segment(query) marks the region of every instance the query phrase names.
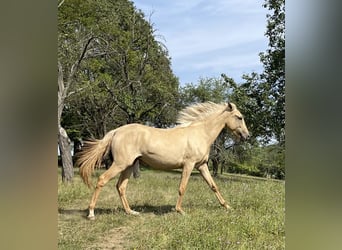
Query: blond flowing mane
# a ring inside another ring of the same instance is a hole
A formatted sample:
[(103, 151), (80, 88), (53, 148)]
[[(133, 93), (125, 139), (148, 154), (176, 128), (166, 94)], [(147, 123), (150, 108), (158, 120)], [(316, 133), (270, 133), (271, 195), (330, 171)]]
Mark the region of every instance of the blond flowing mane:
[(196, 121), (200, 121), (204, 119), (213, 114), (218, 113), (223, 111), (227, 106), (226, 104), (218, 104), (211, 102), (207, 102), (203, 103), (195, 104), (184, 109), (179, 112), (177, 119), (177, 123), (181, 124), (182, 125), (186, 125), (192, 122)]

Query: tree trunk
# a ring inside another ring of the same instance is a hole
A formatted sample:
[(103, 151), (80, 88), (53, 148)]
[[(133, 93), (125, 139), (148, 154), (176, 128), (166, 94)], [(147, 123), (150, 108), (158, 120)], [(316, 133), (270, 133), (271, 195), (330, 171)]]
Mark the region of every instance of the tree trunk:
[(225, 159), (222, 163), (221, 161), (221, 172), (220, 172), (222, 176), (224, 169), (225, 171), (225, 163), (226, 165)]
[(73, 169), (73, 164), (71, 152), (71, 142), (64, 128), (60, 126), (59, 125), (58, 138), (58, 143), (62, 160), (62, 181), (65, 182), (71, 182), (73, 178), (74, 174)]
[(218, 163), (219, 163), (216, 157), (214, 157), (210, 160), (212, 160), (213, 168), (213, 176), (216, 177), (218, 172)]
[[(96, 38), (92, 36), (80, 41), (80, 44), (83, 48), (80, 54), (70, 68), (64, 72), (69, 72), (65, 78), (63, 68), (61, 61), (58, 59), (58, 105), (58, 143), (62, 160), (62, 178), (63, 182), (71, 182), (74, 176), (73, 169), (73, 162), (71, 152), (71, 142), (65, 130), (61, 125), (61, 120), (62, 114), (64, 107), (66, 98), (72, 94), (69, 93), (69, 89), (74, 80), (75, 75), (81, 63), (84, 59), (91, 43), (95, 39)], [(59, 4), (62, 5), (63, 1)]]

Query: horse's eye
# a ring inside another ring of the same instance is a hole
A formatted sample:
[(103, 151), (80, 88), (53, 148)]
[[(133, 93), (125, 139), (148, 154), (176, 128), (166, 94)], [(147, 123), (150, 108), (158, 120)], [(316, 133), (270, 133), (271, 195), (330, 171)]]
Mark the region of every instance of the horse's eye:
[(237, 116), (239, 115), (235, 116), (240, 120), (244, 119), (241, 117), (243, 116)]

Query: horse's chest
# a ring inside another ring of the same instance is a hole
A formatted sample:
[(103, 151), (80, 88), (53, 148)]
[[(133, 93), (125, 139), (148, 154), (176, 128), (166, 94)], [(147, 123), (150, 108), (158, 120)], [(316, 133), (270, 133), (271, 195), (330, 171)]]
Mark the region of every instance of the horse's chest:
[(198, 163), (203, 163), (208, 161), (209, 153), (209, 149), (206, 147), (198, 145), (194, 146), (187, 148), (186, 152), (184, 155), (184, 160), (187, 161), (187, 160)]

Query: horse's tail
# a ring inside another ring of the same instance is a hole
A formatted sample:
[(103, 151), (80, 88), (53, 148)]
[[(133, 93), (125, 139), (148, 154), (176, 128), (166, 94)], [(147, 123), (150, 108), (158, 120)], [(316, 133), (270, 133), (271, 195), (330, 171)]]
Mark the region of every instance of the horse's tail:
[(105, 135), (101, 140), (86, 141), (82, 149), (78, 154), (78, 159), (76, 164), (80, 167), (80, 174), (85, 184), (89, 187), (91, 187), (91, 180), (90, 178), (96, 167), (100, 167), (103, 159), (109, 152), (111, 143), (116, 130), (112, 130)]

